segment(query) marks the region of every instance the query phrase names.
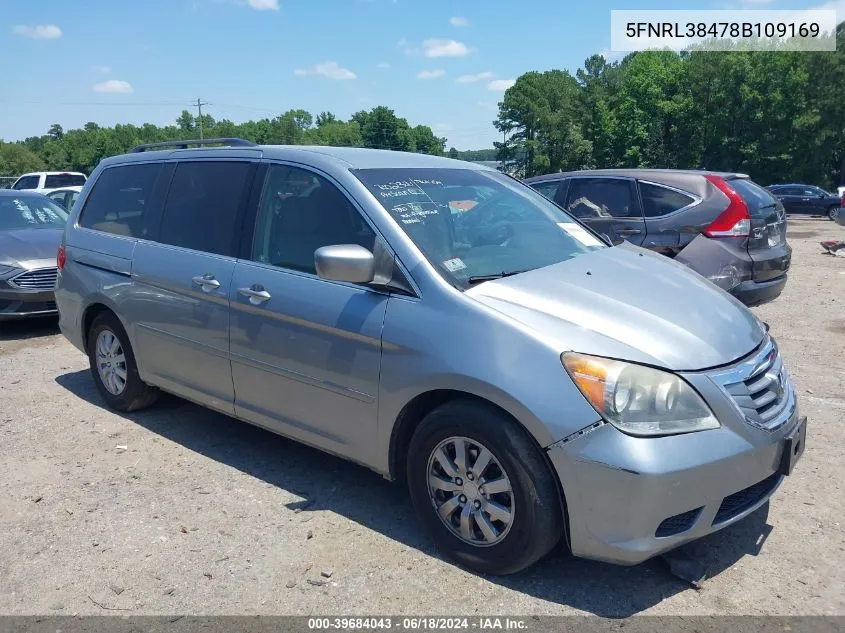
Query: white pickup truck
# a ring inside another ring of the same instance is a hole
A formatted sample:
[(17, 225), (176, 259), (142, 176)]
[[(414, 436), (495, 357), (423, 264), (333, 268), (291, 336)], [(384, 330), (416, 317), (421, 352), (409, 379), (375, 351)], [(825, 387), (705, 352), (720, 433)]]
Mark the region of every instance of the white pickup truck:
[(18, 178), (12, 186), (13, 190), (21, 190), (34, 191), (45, 195), (58, 189), (71, 188), (80, 188), (87, 182), (87, 176), (79, 172), (33, 172), (22, 175)]

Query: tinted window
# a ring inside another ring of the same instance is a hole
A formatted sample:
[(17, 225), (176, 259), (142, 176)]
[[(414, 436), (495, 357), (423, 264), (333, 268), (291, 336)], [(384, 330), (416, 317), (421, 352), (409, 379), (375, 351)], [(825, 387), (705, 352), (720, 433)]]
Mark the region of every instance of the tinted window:
[(243, 202), (245, 188), (253, 165), (247, 162), (184, 162), (177, 166), (168, 194), (158, 240), (163, 243), (195, 250), (223, 255), (233, 255), (236, 237), (236, 222)]
[(587, 219), (618, 217), (639, 217), (640, 214), (634, 200), (632, 181), (625, 179), (603, 178), (573, 178), (570, 184), (567, 200), (567, 210), (578, 218)]
[[(456, 286), (465, 289), (491, 275), (529, 270), (556, 264), (604, 247), (602, 242), (547, 199), (531, 188), (499, 172), (462, 169), (387, 168), (357, 170), (353, 172), (371, 192), (395, 222), (411, 239), (436, 270)], [(458, 201), (462, 210), (456, 211)]]
[(30, 194), (24, 194), (19, 196), (0, 196), (0, 230), (7, 230), (37, 228), (64, 228), (68, 215), (64, 210), (53, 202), (44, 197)]
[(26, 176), (21, 178), (14, 184), (13, 189), (17, 190), (36, 189), (38, 188), (39, 180), (39, 176)]
[(161, 164), (143, 164), (112, 167), (104, 170), (97, 180), (92, 191), (87, 200), (79, 222), (80, 226), (109, 233), (140, 238), (150, 238), (154, 233), (155, 214), (151, 213), (149, 202), (156, 179), (161, 169)]
[(552, 182), (534, 183), (530, 184), (533, 188), (551, 200), (555, 200), (562, 181), (554, 181)]
[(358, 244), (373, 252), (376, 235), (348, 200), (337, 188), (322, 177), (302, 169), (280, 165), (270, 165), (262, 192), (252, 253), (253, 260), (281, 267), (315, 274), (314, 251), (323, 246), (342, 244)]
[(671, 213), (689, 205), (695, 201), (693, 197), (665, 187), (641, 182), (640, 185), (640, 191), (643, 208), (643, 214), (647, 217), (659, 217)]
[(76, 186), (83, 186), (87, 180), (83, 175), (71, 174), (55, 174), (53, 175), (46, 175), (45, 184), (45, 188), (49, 189)]
[(768, 191), (749, 180), (740, 178), (728, 180), (727, 184), (738, 193), (747, 205), (751, 216), (763, 216), (768, 215), (772, 207), (776, 206), (778, 202), (776, 198)]

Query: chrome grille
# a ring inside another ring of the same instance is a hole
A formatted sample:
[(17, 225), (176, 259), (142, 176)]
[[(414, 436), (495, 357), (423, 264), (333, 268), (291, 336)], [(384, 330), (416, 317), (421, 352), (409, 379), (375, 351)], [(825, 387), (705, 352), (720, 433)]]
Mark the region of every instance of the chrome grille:
[(768, 430), (773, 430), (790, 420), (795, 410), (796, 401), (792, 382), (784, 366), (775, 342), (771, 339), (767, 339), (763, 346), (750, 358), (728, 369), (710, 375), (728, 393), (749, 424), (756, 427)]
[(57, 276), (57, 269), (53, 267), (24, 272), (9, 280), (12, 285), (18, 288), (28, 290), (49, 290), (55, 288)]

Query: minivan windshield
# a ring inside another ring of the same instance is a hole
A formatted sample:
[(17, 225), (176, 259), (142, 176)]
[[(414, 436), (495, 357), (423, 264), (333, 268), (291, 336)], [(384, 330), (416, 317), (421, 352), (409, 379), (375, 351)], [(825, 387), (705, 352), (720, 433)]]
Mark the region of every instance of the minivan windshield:
[(382, 168), (353, 170), (355, 174), (440, 273), (457, 287), (465, 289), (477, 283), (555, 264), (607, 246), (599, 238), (574, 220), (556, 205), (532, 189), (496, 171), (449, 168)]
[(38, 195), (25, 194), (18, 196), (0, 196), (0, 231), (25, 229), (64, 228), (68, 215), (66, 211), (45, 197)]

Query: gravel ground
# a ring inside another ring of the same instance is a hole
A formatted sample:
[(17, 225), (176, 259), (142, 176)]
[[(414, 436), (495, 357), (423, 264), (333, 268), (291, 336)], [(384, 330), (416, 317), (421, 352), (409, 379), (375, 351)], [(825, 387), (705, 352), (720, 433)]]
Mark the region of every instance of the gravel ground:
[(421, 530), (403, 491), (372, 472), (172, 397), (151, 410), (126, 416), (103, 409), (88, 373), (87, 360), (58, 334), (54, 322), (0, 325), (0, 571), (0, 614), (388, 614), (590, 614), (621, 616), (636, 614), (845, 614), (845, 493), (845, 259), (823, 255), (818, 241), (845, 238), (845, 228), (820, 220), (791, 221), (789, 238), (794, 250), (791, 279), (779, 300), (755, 310), (771, 325), (799, 391), (803, 411), (810, 419), (807, 450), (795, 473), (783, 485), (771, 504), (739, 524), (691, 545), (687, 550), (706, 567), (708, 578), (698, 591), (669, 574), (661, 559), (630, 568), (569, 559), (559, 551), (521, 575), (501, 578), (473, 575), (440, 558)]

